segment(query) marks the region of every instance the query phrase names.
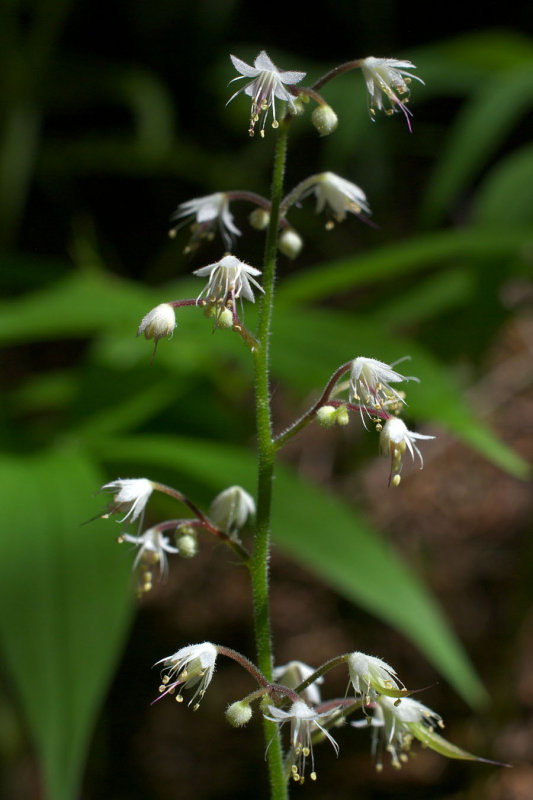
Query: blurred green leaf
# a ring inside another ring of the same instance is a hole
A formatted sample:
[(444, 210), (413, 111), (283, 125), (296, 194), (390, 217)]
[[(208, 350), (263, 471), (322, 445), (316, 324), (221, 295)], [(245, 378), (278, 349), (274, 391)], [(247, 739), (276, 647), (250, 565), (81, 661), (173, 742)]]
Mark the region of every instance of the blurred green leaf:
[(308, 269), (284, 279), (277, 290), (276, 305), (290, 306), (336, 296), (341, 292), (366, 284), (375, 284), (395, 276), (411, 274), (452, 260), (517, 259), (530, 262), (530, 247), (533, 242), (533, 232), (529, 229), (496, 230), (492, 227), (478, 227), (461, 230), (456, 230), (429, 234), (392, 245), (386, 245), (359, 256), (322, 264), (318, 267)]
[(525, 226), (533, 222), (533, 145), (527, 145), (498, 163), (490, 172), (477, 192), (474, 207), (474, 217), (477, 223), (483, 225), (497, 225), (501, 227), (508, 224), (515, 226)]
[(440, 221), (454, 204), (458, 196), (472, 181), (492, 156), (519, 119), (527, 112), (533, 103), (533, 62), (484, 81), (480, 90), (468, 103), (458, 118), (449, 137), (445, 151), (439, 160), (434, 174), (430, 180), (428, 192), (422, 204), (422, 219), (425, 224), (434, 225)]
[(0, 538), (0, 558), (5, 567), (0, 587), (0, 644), (11, 679), (18, 693), (43, 772), (46, 796), (50, 800), (72, 800), (79, 796), (79, 785), (95, 719), (125, 638), (132, 610), (130, 563), (119, 556), (109, 528), (99, 521), (80, 527), (91, 515), (91, 497), (102, 481), (91, 463), (79, 455), (58, 452), (30, 458), (3, 456), (0, 460), (3, 526)]
[[(412, 641), (470, 704), (479, 706), (485, 699), (485, 693), (467, 658), (437, 605), (419, 579), (377, 533), (344, 503), (319, 487), (304, 480), (286, 466), (278, 465), (276, 472), (272, 528), (275, 542), (300, 563), (305, 564), (345, 596), (395, 627)], [(256, 476), (255, 456), (245, 449), (187, 438), (145, 436), (132, 438), (93, 439), (90, 445), (98, 456), (113, 463), (142, 461), (148, 470), (167, 469), (195, 478), (213, 494), (225, 488), (226, 483), (237, 483), (253, 493)]]

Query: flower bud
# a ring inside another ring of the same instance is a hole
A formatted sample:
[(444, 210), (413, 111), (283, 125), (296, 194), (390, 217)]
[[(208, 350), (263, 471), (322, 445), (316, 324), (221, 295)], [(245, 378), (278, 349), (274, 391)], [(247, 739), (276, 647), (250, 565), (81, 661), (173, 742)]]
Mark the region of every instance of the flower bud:
[(178, 536), (176, 540), (176, 544), (179, 550), (180, 557), (191, 558), (197, 555), (198, 549), (197, 539), (194, 535), (185, 533)]
[(217, 327), (223, 329), (228, 329), (233, 327), (234, 321), (232, 313), (230, 309), (225, 308), (220, 314), (217, 318)]
[(345, 426), (349, 424), (349, 414), (346, 406), (340, 406), (336, 412), (336, 421), (339, 426)]
[(270, 219), (270, 215), (268, 211), (263, 208), (259, 207), (251, 212), (249, 216), (248, 220), (251, 226), (257, 230), (265, 230), (268, 226)]
[(160, 338), (171, 335), (176, 326), (175, 312), (173, 306), (167, 303), (163, 303), (155, 307), (144, 316), (138, 328), (137, 335), (138, 336), (144, 333), (146, 339), (155, 339), (156, 343)]
[(249, 517), (255, 515), (255, 503), (253, 499), (242, 487), (236, 486), (232, 486), (222, 492), (214, 498), (210, 507), (209, 516), (216, 525), (227, 533), (240, 530), (246, 523)]
[(311, 121), (321, 137), (328, 135), (335, 131), (338, 125), (338, 118), (331, 106), (325, 104), (316, 106), (311, 116)]
[(334, 426), (336, 422), (336, 414), (337, 410), (334, 406), (326, 405), (320, 408), (317, 412), (316, 416), (318, 423), (323, 427), (328, 428)]
[(225, 713), (226, 718), (230, 725), (234, 727), (242, 727), (248, 723), (252, 716), (252, 709), (249, 703), (245, 701), (238, 701), (229, 705)]
[(301, 251), (303, 246), (303, 241), (297, 232), (291, 228), (286, 229), (280, 234), (278, 242), (278, 247), (281, 253), (291, 259), (297, 258)]

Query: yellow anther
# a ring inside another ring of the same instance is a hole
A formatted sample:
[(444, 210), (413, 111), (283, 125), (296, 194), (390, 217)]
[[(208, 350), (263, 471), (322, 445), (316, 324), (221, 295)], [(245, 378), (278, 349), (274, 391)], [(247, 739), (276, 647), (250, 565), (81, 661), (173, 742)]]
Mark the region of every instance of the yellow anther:
[(396, 488), (398, 487), (401, 481), (401, 476), (398, 474), (397, 474), (393, 476), (392, 482), (391, 482), (393, 487)]
[(183, 698), (182, 695), (178, 694), (175, 699), (177, 703), (181, 703), (183, 702)]
[(166, 685), (167, 684), (169, 683), (170, 679), (168, 675), (164, 675), (162, 679), (162, 684)]
[(310, 754), (310, 750), (308, 747), (304, 747), (303, 749), (302, 747), (302, 752), (303, 756), (307, 758)]
[(272, 128), (277, 129), (279, 126), (279, 122), (277, 120), (273, 120), (272, 124)]
[(316, 781), (317, 777), (316, 771), (315, 773), (314, 771), (310, 773), (310, 778), (312, 781)]

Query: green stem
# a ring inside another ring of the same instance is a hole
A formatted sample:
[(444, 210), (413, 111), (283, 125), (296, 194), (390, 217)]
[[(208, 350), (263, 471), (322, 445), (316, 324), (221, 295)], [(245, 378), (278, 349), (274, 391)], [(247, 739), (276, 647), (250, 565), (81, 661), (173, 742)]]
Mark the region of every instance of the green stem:
[[(251, 567), (251, 573), (258, 666), (268, 680), (272, 681), (273, 660), (269, 608), (269, 567), (272, 489), (275, 454), (272, 432), (269, 380), (269, 342), (273, 305), (279, 219), (279, 210), (282, 192), (285, 157), (287, 148), (288, 122), (283, 121), (279, 128), (274, 157), (270, 221), (267, 233), (262, 284), (264, 291), (259, 311), (257, 339), (259, 344), (254, 350), (255, 387), (258, 465), (256, 532)], [(272, 800), (285, 800), (288, 796), (279, 729), (274, 723), (264, 719), (264, 733), (268, 748), (267, 752)]]

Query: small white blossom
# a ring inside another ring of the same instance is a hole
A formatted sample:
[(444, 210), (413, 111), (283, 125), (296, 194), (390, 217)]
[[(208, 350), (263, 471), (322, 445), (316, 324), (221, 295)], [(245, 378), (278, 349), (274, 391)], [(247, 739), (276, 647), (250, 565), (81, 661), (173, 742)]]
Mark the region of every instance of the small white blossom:
[(140, 535), (136, 536), (127, 533), (122, 535), (121, 539), (138, 546), (138, 553), (134, 562), (134, 569), (141, 564), (150, 567), (154, 565), (159, 565), (160, 574), (163, 575), (167, 573), (168, 569), (168, 561), (166, 553), (177, 554), (180, 552), (179, 548), (175, 547), (170, 544), (170, 539), (161, 532), (157, 526), (149, 529)]
[(305, 77), (306, 73), (291, 71), (279, 71), (265, 52), (261, 51), (254, 61), (254, 67), (250, 66), (240, 59), (232, 55), (230, 57), (235, 68), (241, 74), (230, 82), (244, 78), (251, 78), (250, 82), (240, 89), (229, 99), (228, 104), (242, 91), (252, 99), (249, 134), (253, 137), (255, 125), (259, 119), (261, 112), (264, 116), (260, 135), (264, 137), (264, 128), (269, 109), (272, 107), (273, 120), (272, 125), (275, 129), (279, 124), (276, 117), (275, 98), (287, 102), (292, 112), (296, 113), (293, 96), (286, 86), (290, 87), (298, 83)]
[(330, 714), (319, 714), (303, 701), (295, 701), (287, 712), (274, 706), (268, 706), (269, 714), (263, 715), (268, 719), (282, 726), (287, 722), (291, 724), (289, 761), (292, 761), (290, 777), (296, 782), (303, 783), (305, 778), (306, 761), (310, 758), (311, 762), (311, 771), (310, 776), (311, 780), (316, 780), (312, 742), (312, 732), (318, 729), (331, 743), (337, 755), (339, 749), (337, 743), (320, 721)]
[[(363, 60), (361, 67), (370, 99), (370, 111), (372, 119), (377, 111), (384, 110), (386, 114), (391, 114), (400, 109), (404, 114), (411, 131), (410, 119), (411, 113), (406, 106), (410, 90), (409, 84), (413, 78), (423, 84), (424, 80), (408, 72), (417, 67), (409, 61), (403, 61), (392, 58), (382, 58), (368, 57)], [(389, 107), (384, 104), (384, 97), (389, 101)]]
[(225, 490), (215, 497), (210, 506), (209, 515), (211, 519), (216, 525), (227, 533), (231, 533), (242, 529), (248, 520), (255, 515), (256, 511), (255, 502), (251, 495), (239, 486), (232, 486)]
[(213, 231), (217, 227), (224, 241), (226, 248), (230, 248), (233, 241), (233, 236), (240, 236), (241, 232), (236, 226), (229, 208), (228, 194), (219, 192), (206, 196), (189, 200), (180, 204), (170, 219), (182, 221), (170, 231), (171, 235), (175, 234), (178, 229), (189, 222), (193, 222), (192, 231), (192, 237), (185, 252), (190, 252), (199, 244), (202, 239), (210, 239), (213, 235)]
[[(215, 668), (217, 655), (217, 648), (209, 641), (204, 643), (183, 647), (171, 656), (159, 660), (156, 664), (163, 664), (167, 671), (163, 676), (159, 691), (162, 696), (175, 693), (177, 687), (182, 687), (186, 689), (197, 687), (195, 692), (189, 703), (190, 706), (199, 696), (199, 701), (194, 706), (195, 711), (208, 686), (212, 679)], [(176, 697), (179, 702), (183, 700), (180, 689)]]
[(347, 660), (350, 679), (355, 694), (361, 695), (365, 706), (377, 698), (378, 694), (396, 697), (404, 695), (406, 691), (393, 668), (381, 659), (359, 652), (353, 652)]
[(171, 336), (176, 326), (175, 309), (170, 303), (162, 303), (151, 310), (144, 316), (137, 330), (137, 336), (143, 334), (147, 340), (151, 339), (155, 339), (156, 346), (159, 339), (167, 336)]
[(409, 431), (404, 422), (398, 418), (394, 417), (387, 420), (380, 434), (380, 446), (383, 453), (391, 456), (391, 470), (389, 478), (389, 484), (398, 485), (400, 480), (400, 476), (402, 457), (406, 449), (408, 449), (413, 460), (416, 452), (420, 461), (420, 469), (423, 469), (423, 458), (420, 450), (416, 444), (416, 440), (428, 440), (436, 438), (431, 435), (425, 435)]
[(261, 275), (261, 271), (244, 263), (232, 255), (226, 255), (219, 261), (194, 271), (195, 276), (210, 278), (207, 284), (198, 297), (197, 302), (204, 296), (209, 303), (220, 303), (225, 304), (230, 298), (234, 307), (236, 298), (243, 297), (251, 302), (255, 301), (251, 283), (260, 291), (264, 291), (260, 285), (253, 276)]
[(145, 478), (137, 479), (118, 479), (102, 486), (100, 491), (110, 491), (115, 492), (113, 500), (113, 504), (108, 514), (103, 515), (106, 519), (110, 514), (125, 512), (125, 516), (119, 522), (132, 522), (139, 518), (142, 518), (146, 505), (153, 491), (153, 485), (151, 481)]
[[(436, 733), (435, 729), (444, 727), (440, 715), (413, 698), (405, 698), (398, 702), (386, 697), (380, 696), (375, 704), (370, 724), (373, 729), (372, 744), (372, 753), (376, 759), (376, 769), (382, 770), (381, 752), (385, 749), (390, 753), (392, 766), (401, 768), (401, 763), (406, 761), (414, 737), (430, 747), (451, 757), (464, 758), (476, 758), (450, 744)], [(350, 723), (354, 727), (368, 727), (368, 719)], [(445, 752), (447, 745), (450, 751)]]
[[(274, 668), (273, 673), (273, 677), (275, 681), (289, 688), (294, 689), (312, 675), (315, 670), (307, 664), (297, 660), (293, 660), (285, 664)], [(325, 681), (322, 675), (305, 689), (299, 693), (303, 700), (312, 705), (318, 705), (321, 701), (319, 685)]]
[(397, 372), (389, 365), (376, 359), (358, 356), (352, 363), (350, 374), (350, 402), (357, 402), (364, 405), (370, 417), (370, 410), (383, 410), (399, 403), (405, 403), (404, 398), (389, 384), (418, 379), (411, 376), (407, 377)]
[(304, 197), (313, 192), (317, 198), (316, 213), (321, 213), (327, 205), (330, 208), (334, 218), (338, 222), (344, 221), (347, 212), (357, 215), (362, 213), (371, 214), (365, 194), (362, 189), (355, 184), (350, 182), (331, 172), (325, 172), (316, 175), (302, 183), (303, 192), (299, 197)]

